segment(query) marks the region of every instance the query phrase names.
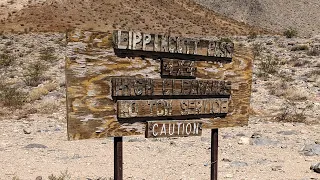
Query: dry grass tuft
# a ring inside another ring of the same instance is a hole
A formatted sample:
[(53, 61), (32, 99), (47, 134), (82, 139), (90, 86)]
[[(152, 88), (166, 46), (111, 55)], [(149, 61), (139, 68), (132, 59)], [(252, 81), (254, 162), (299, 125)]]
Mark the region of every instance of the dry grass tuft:
[(28, 96), (28, 102), (30, 102), (41, 99), (42, 97), (46, 95), (50, 92), (56, 90), (58, 86), (58, 84), (54, 83), (47, 83), (43, 85), (43, 86), (35, 88), (31, 91), (30, 92)]
[(285, 96), (288, 100), (293, 101), (303, 101), (307, 100), (307, 95), (308, 93), (300, 89), (295, 88), (291, 87), (287, 89), (285, 93)]
[(59, 102), (59, 101), (49, 98), (51, 99), (46, 99), (40, 103), (36, 105), (37, 112), (44, 114), (51, 114), (58, 111), (60, 106), (61, 106)]

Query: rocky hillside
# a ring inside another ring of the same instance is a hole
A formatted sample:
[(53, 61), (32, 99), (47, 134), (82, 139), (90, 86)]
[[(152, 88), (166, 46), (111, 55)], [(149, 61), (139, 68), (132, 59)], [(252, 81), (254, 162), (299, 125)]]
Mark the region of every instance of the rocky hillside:
[(192, 35), (207, 35), (216, 36), (239, 35), (245, 35), (251, 32), (256, 32), (262, 34), (267, 32), (261, 29), (255, 28), (220, 15), (210, 10), (191, 1), (173, 0), (153, 0), (139, 1), (135, 0), (131, 1), (123, 0), (114, 1), (96, 0), (87, 0), (89, 1), (75, 0), (71, 1), (67, 0), (62, 0), (58, 1), (54, 0), (40, 1), (20, 1), (12, 0), (0, 2), (0, 18), (2, 17), (0, 27), (0, 31), (64, 31), (68, 28), (78, 27), (78, 28), (102, 30), (118, 29), (131, 30), (139, 30), (151, 32), (164, 33), (169, 31), (173, 34)]
[(196, 2), (209, 8), (219, 13), (227, 16), (241, 22), (249, 23), (249, 24), (274, 30), (282, 32), (284, 29), (293, 28), (297, 29), (300, 36), (311, 36), (320, 34), (320, 10), (320, 1), (318, 0), (249, 0), (233, 0), (229, 1), (219, 0), (195, 0)]

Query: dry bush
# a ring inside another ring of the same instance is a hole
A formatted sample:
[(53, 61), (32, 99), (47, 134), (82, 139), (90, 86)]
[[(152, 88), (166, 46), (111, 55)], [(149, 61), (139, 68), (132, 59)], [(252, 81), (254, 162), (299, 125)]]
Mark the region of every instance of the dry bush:
[(307, 100), (307, 92), (306, 92), (303, 90), (302, 90), (295, 88), (291, 87), (287, 89), (285, 93), (286, 98), (291, 101), (303, 101)]
[(70, 180), (71, 179), (71, 175), (67, 172), (69, 171), (64, 171), (66, 172), (60, 172), (62, 173), (58, 176), (52, 174), (47, 178), (50, 180)]
[(303, 45), (299, 44), (301, 45), (296, 45), (291, 48), (291, 51), (304, 51), (309, 50), (309, 49), (308, 45)]
[(279, 62), (278, 58), (268, 55), (267, 57), (261, 59), (261, 61), (258, 68), (258, 76), (263, 77), (267, 77), (269, 73), (270, 74), (274, 74), (278, 72), (279, 68)]
[(18, 89), (14, 87), (12, 87), (8, 85), (1, 82), (0, 83), (0, 104), (3, 104), (4, 106), (16, 108), (20, 108), (26, 101), (26, 93), (25, 93)]
[(254, 43), (253, 46), (253, 51), (254, 57), (256, 57), (260, 56), (262, 51), (263, 51), (264, 48), (262, 44), (260, 43)]
[(288, 87), (287, 83), (283, 81), (279, 81), (272, 83), (270, 81), (270, 84), (267, 84), (269, 88), (269, 93), (272, 95), (280, 97), (284, 96), (286, 93), (286, 91)]
[(39, 88), (36, 88), (30, 91), (27, 99), (28, 101), (29, 102), (30, 102), (41, 99), (41, 98), (49, 93), (49, 92), (46, 88), (42, 87), (37, 87)]
[(47, 48), (42, 48), (40, 51), (40, 60), (47, 62), (53, 62), (57, 60), (57, 57), (53, 54), (55, 53), (55, 49), (52, 47), (45, 47)]
[(310, 61), (306, 60), (299, 60), (301, 61), (297, 61), (293, 63), (293, 66), (296, 67), (301, 67), (306, 65), (310, 63)]
[(256, 39), (258, 34), (256, 34), (258, 33), (254, 31), (250, 31), (248, 37), (248, 39)]
[(30, 64), (29, 65), (27, 68), (25, 73), (24, 74), (25, 78), (24, 81), (26, 84), (26, 85), (35, 87), (36, 86), (42, 83), (42, 81), (46, 78), (43, 75), (44, 71), (47, 70), (47, 66), (42, 63), (41, 61), (37, 61)]
[(61, 106), (59, 102), (57, 100), (53, 99), (49, 98), (51, 99), (46, 99), (41, 102), (40, 103), (36, 105), (37, 112), (44, 114), (51, 114), (58, 111), (60, 106)]
[(16, 59), (15, 57), (7, 54), (0, 54), (0, 68), (8, 67), (13, 65)]
[(297, 36), (298, 34), (297, 30), (293, 29), (294, 28), (290, 28), (286, 30), (283, 32), (283, 35), (287, 37), (288, 38), (292, 38)]
[(307, 55), (310, 56), (319, 56), (320, 54), (320, 50), (316, 49), (317, 48), (313, 48), (307, 52)]
[(28, 98), (27, 97), (28, 102), (30, 102), (41, 99), (42, 97), (46, 95), (50, 92), (57, 89), (58, 85), (59, 84), (53, 83), (47, 83), (43, 85), (43, 86), (32, 89), (29, 93)]
[(297, 105), (298, 104), (292, 101), (288, 100), (284, 103), (284, 104), (281, 109), (281, 111), (278, 115), (274, 120), (280, 122), (287, 122), (294, 123), (292, 122), (303, 123), (307, 123), (306, 120), (307, 116), (306, 118), (305, 111), (308, 109), (312, 108), (313, 106), (314, 105), (310, 104), (302, 108), (298, 108)]

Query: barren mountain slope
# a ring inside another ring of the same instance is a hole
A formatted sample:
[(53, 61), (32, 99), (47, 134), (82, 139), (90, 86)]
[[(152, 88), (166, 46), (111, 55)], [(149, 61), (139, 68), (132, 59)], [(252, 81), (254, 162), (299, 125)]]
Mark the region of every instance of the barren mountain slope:
[(195, 0), (196, 2), (209, 8), (217, 12), (242, 22), (248, 23), (252, 25), (266, 28), (278, 31), (283, 31), (283, 30), (291, 27), (297, 29), (300, 36), (310, 36), (320, 34), (320, 1), (318, 0), (249, 0), (233, 0), (229, 1), (219, 0)]
[[(85, 1), (79, 0), (61, 0), (59, 1), (52, 0), (42, 3), (32, 3), (26, 6), (19, 11), (12, 13), (6, 19), (2, 19), (0, 26), (0, 30), (23, 31), (63, 31), (68, 28), (72, 27), (89, 28), (100, 30), (107, 29), (124, 29), (141, 30), (162, 33), (169, 31), (174, 34), (186, 34), (224, 36), (227, 35), (245, 35), (253, 31), (260, 33), (267, 33), (264, 30), (252, 28), (244, 23), (241, 23), (219, 15), (191, 1), (188, 2), (180, 0), (149, 0), (141, 1), (135, 0), (131, 1), (125, 0), (110, 1), (98, 0), (89, 0)], [(8, 9), (8, 3), (3, 3), (0, 7), (0, 11), (4, 11)]]

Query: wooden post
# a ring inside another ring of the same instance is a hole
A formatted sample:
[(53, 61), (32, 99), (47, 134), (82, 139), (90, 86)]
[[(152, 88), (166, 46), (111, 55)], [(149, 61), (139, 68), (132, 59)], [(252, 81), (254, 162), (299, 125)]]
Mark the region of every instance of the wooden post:
[(211, 180), (217, 180), (218, 178), (218, 147), (218, 129), (212, 129), (211, 132)]
[(123, 137), (114, 137), (114, 180), (123, 180)]

